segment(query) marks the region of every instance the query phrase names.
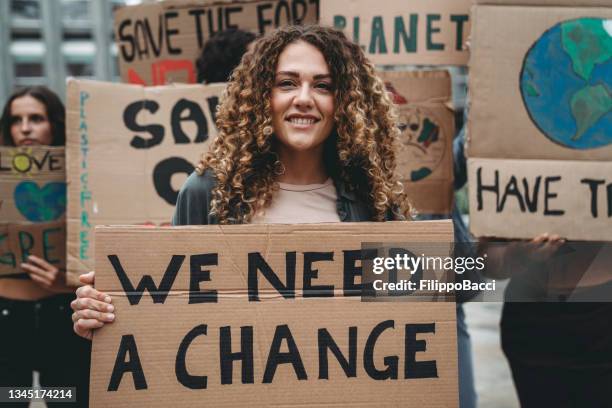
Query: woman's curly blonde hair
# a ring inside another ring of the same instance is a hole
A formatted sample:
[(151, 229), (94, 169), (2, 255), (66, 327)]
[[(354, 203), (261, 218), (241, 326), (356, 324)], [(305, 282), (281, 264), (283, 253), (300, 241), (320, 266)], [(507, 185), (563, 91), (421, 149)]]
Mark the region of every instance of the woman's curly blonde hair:
[(324, 160), (329, 176), (342, 182), (362, 200), (368, 203), (372, 221), (381, 221), (388, 219), (410, 219), (411, 208), (401, 184), (394, 175), (396, 164), (394, 143), (399, 134), (394, 110), (383, 83), (376, 75), (373, 65), (367, 60), (359, 46), (348, 40), (343, 33), (334, 29), (314, 25), (310, 26), (288, 26), (278, 29), (256, 41), (253, 50), (244, 55), (240, 64), (233, 72), (217, 112), (216, 124), (220, 133), (196, 168), (199, 174), (210, 169), (218, 182), (212, 192), (211, 213), (217, 217), (220, 223), (249, 223), (257, 211), (269, 206), (277, 189), (278, 157), (274, 149), (274, 136), (269, 133), (272, 128), (271, 93), (274, 85), (277, 62), (282, 51), (291, 43), (303, 41), (315, 46), (323, 55), (329, 67), (334, 87), (335, 103), (335, 128), (325, 142)]

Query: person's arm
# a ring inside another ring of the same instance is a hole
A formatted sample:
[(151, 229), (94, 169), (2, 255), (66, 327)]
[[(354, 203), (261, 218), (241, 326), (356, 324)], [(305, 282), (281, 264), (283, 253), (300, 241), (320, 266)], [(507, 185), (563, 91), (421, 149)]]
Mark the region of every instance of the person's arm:
[(514, 275), (519, 275), (528, 272), (530, 268), (534, 265), (548, 261), (551, 257), (566, 240), (557, 235), (545, 233), (541, 234), (529, 241), (522, 241), (518, 240), (512, 241), (492, 243), (486, 239), (481, 239), (479, 243), (479, 254), (487, 257), (485, 270), (482, 272), (486, 277), (497, 279), (504, 279), (509, 278)]

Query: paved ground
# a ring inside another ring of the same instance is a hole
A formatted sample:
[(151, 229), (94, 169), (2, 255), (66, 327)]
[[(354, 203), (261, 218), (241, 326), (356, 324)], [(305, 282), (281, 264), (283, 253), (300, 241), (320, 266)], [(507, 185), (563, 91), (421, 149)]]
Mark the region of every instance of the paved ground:
[(499, 325), (502, 303), (485, 303), (475, 302), (464, 305), (469, 331), (472, 341), (474, 359), (476, 388), (479, 400), (479, 408), (518, 408), (519, 406), (512, 380), (509, 367), (500, 346)]

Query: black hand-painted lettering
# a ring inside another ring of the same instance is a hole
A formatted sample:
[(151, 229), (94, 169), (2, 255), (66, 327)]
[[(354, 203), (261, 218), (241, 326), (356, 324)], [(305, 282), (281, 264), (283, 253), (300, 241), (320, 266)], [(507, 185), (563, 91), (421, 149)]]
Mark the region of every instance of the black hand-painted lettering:
[(345, 357), (327, 329), (323, 328), (318, 330), (319, 373), (319, 379), (329, 379), (329, 372), (328, 355), (327, 350), (331, 351), (337, 360), (347, 377), (357, 377), (357, 338), (358, 328), (355, 326), (350, 326), (348, 333), (348, 343), (349, 347), (348, 354), (348, 359)]
[(193, 165), (183, 158), (177, 157), (171, 157), (161, 161), (154, 167), (153, 174), (153, 181), (156, 192), (161, 198), (169, 204), (175, 206), (180, 191), (173, 188), (171, 182), (173, 175), (179, 173), (183, 173), (190, 175), (195, 169)]
[[(117, 391), (125, 373), (132, 373), (132, 376), (135, 390), (140, 390), (147, 389), (147, 383), (139, 356), (135, 340), (133, 335), (122, 335), (121, 340), (109, 383), (107, 390), (110, 391)], [(125, 356), (129, 357), (127, 361)]]
[(202, 266), (211, 266), (218, 265), (218, 253), (209, 253), (207, 254), (190, 255), (190, 281), (189, 304), (208, 303), (216, 303), (218, 300), (216, 290), (201, 290), (200, 286), (200, 282), (207, 281), (211, 281), (209, 270), (202, 270)]
[[(272, 344), (271, 345), (267, 361), (263, 379), (263, 383), (272, 383), (276, 370), (279, 364), (291, 364), (293, 367), (297, 377), (300, 380), (307, 380), (307, 375), (304, 367), (303, 362), (296, 344), (288, 325), (279, 325), (276, 328)], [(280, 349), (284, 339), (285, 340), (289, 351), (281, 353)]]
[(138, 284), (137, 288), (134, 288), (127, 274), (124, 270), (117, 255), (107, 255), (108, 259), (113, 267), (116, 274), (129, 301), (130, 305), (137, 305), (142, 297), (145, 289), (149, 291), (154, 303), (164, 303), (171, 289), (177, 275), (185, 259), (185, 255), (173, 255), (169, 264), (163, 276), (158, 289), (150, 275), (144, 275)]
[(424, 361), (416, 361), (416, 352), (425, 352), (427, 348), (427, 344), (425, 340), (417, 340), (415, 336), (419, 333), (435, 333), (435, 323), (430, 323), (426, 324), (405, 324), (405, 354), (404, 379), (425, 378), (436, 378), (438, 377), (436, 360)]
[(240, 352), (232, 352), (231, 347), (232, 342), (231, 337), (231, 326), (220, 327), (220, 335), (219, 339), (220, 355), (221, 384), (233, 384), (233, 365), (234, 361), (240, 361), (242, 365), (241, 376), (242, 384), (250, 384), (254, 383), (253, 337), (253, 326), (245, 326), (241, 327), (241, 347)]
[(144, 149), (153, 147), (161, 143), (164, 137), (164, 126), (157, 124), (145, 125), (141, 125), (136, 122), (137, 116), (141, 110), (145, 110), (153, 114), (159, 109), (159, 104), (153, 100), (142, 100), (131, 103), (127, 106), (123, 113), (123, 121), (125, 126), (130, 130), (136, 132), (149, 132), (152, 138), (146, 139), (138, 135), (134, 135), (130, 143), (131, 146), (138, 149)]
[(186, 355), (189, 348), (194, 339), (202, 335), (207, 335), (207, 324), (201, 324), (189, 331), (182, 340), (178, 349), (175, 364), (175, 374), (178, 381), (187, 388), (192, 389), (207, 389), (207, 376), (192, 375), (188, 373), (186, 366)]
[(375, 326), (368, 337), (364, 350), (363, 358), (365, 371), (372, 379), (377, 380), (398, 379), (398, 362), (399, 358), (396, 356), (385, 356), (383, 360), (384, 365), (386, 368), (381, 370), (376, 368), (374, 362), (374, 349), (377, 341), (382, 332), (389, 328), (394, 329), (394, 320), (386, 320)]
[(334, 289), (333, 285), (326, 285), (312, 286), (312, 280), (318, 278), (318, 270), (312, 268), (314, 262), (321, 261), (333, 261), (334, 253), (333, 251), (329, 252), (305, 252), (304, 255), (303, 284), (303, 297), (334, 297)]
[(259, 301), (258, 280), (258, 272), (259, 270), (264, 278), (286, 299), (290, 299), (295, 298), (295, 282), (296, 260), (296, 251), (286, 253), (286, 284), (283, 284), (259, 252), (253, 252), (248, 254), (248, 285), (249, 301)]

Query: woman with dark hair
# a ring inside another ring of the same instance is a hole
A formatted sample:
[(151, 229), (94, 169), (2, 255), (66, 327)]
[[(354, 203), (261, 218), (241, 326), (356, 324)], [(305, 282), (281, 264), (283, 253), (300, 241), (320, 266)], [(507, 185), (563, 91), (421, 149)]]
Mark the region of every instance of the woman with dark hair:
[[(401, 184), (394, 174), (396, 165), (394, 144), (399, 133), (392, 104), (382, 82), (360, 48), (335, 29), (317, 26), (287, 26), (256, 40), (253, 49), (245, 54), (240, 64), (233, 72), (217, 113), (218, 136), (179, 193), (173, 225), (264, 223), (299, 223), (404, 220), (410, 218), (411, 208)], [(74, 328), (80, 336), (91, 338), (94, 330), (114, 320), (113, 308), (107, 295), (93, 288), (94, 271), (80, 277), (85, 285), (77, 290), (78, 299), (72, 303)]]
[(56, 94), (44, 86), (33, 86), (23, 88), (13, 93), (5, 105), (0, 120), (0, 133), (2, 137), (2, 144), (6, 146), (16, 146), (34, 144), (57, 146), (65, 146), (65, 112), (64, 105)]
[[(87, 406), (90, 344), (73, 334), (70, 316), (70, 305), (74, 289), (66, 284), (65, 272), (41, 258), (31, 255), (21, 266), (24, 273), (0, 278), (0, 356), (0, 386), (31, 387), (33, 378), (33, 371), (38, 371), (41, 385), (47, 387), (76, 387), (77, 406)], [(64, 106), (56, 94), (45, 87), (37, 86), (22, 89), (14, 93), (5, 105), (0, 123), (3, 144), (10, 146), (49, 145), (61, 146), (65, 144)], [(13, 406), (28, 406), (29, 402), (11, 404)], [(47, 403), (51, 407), (57, 404)]]

